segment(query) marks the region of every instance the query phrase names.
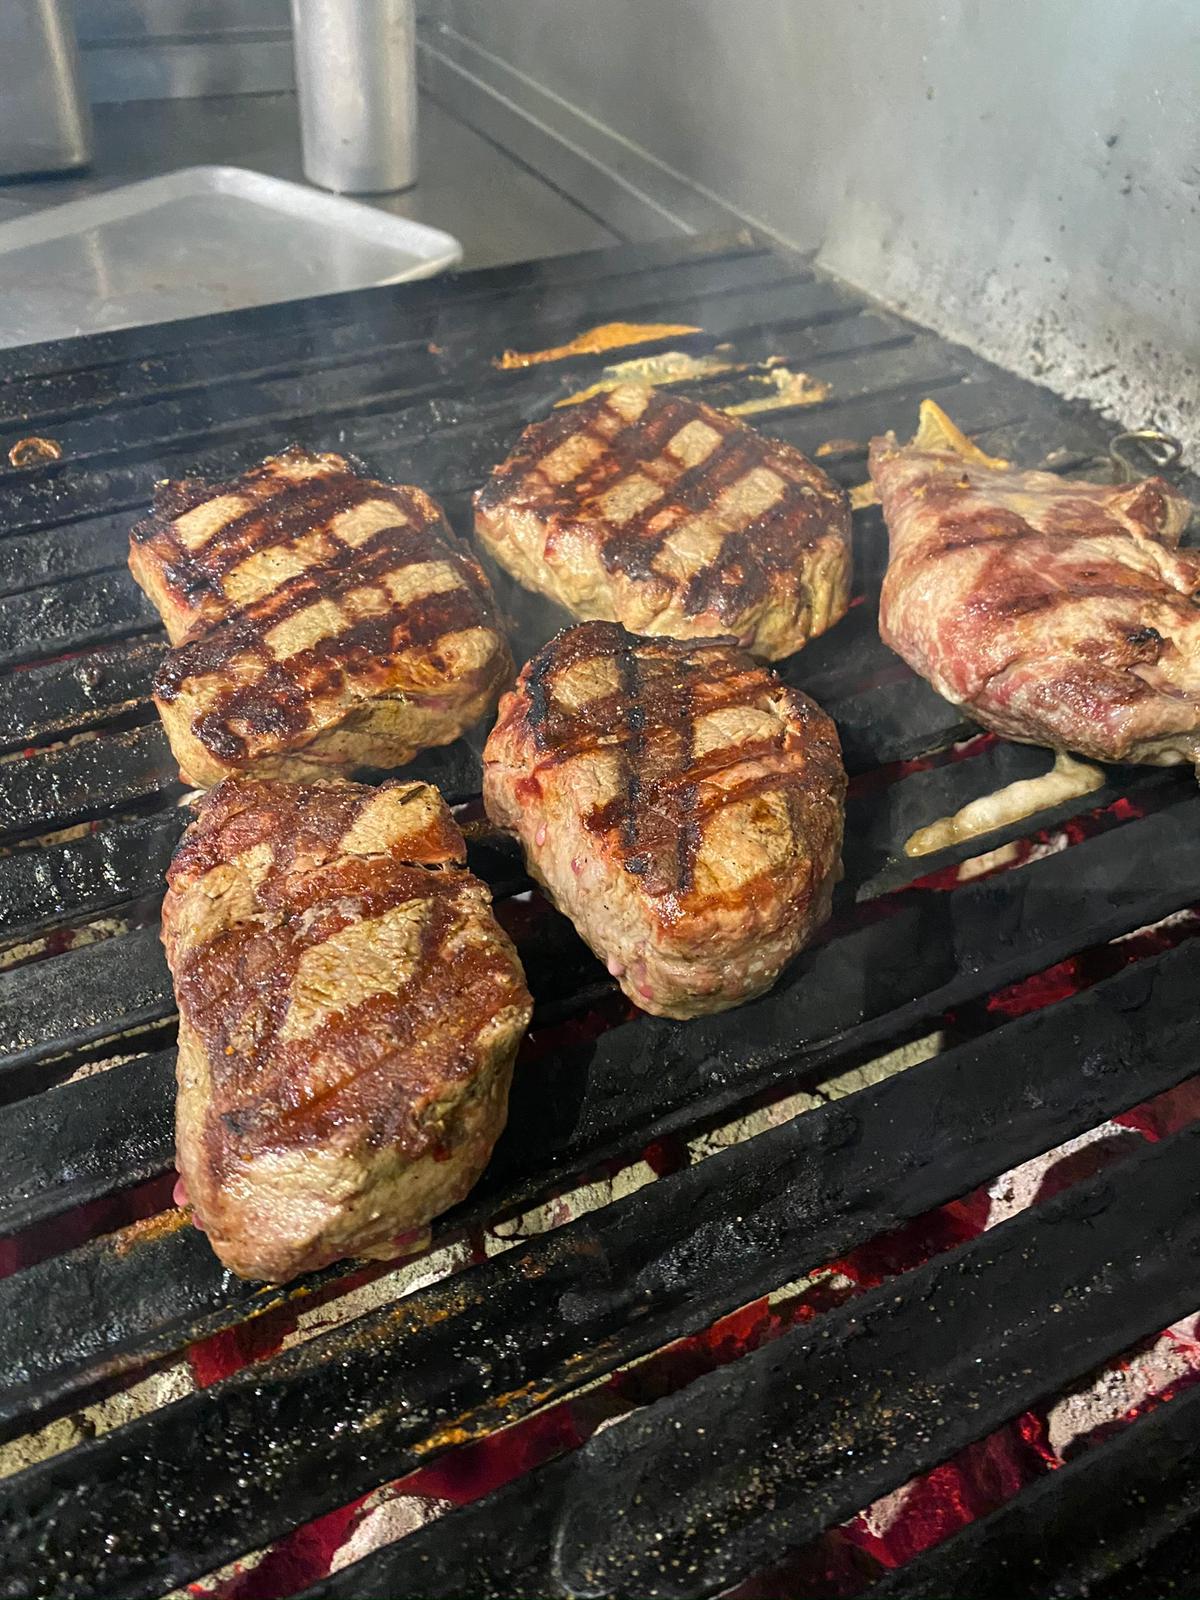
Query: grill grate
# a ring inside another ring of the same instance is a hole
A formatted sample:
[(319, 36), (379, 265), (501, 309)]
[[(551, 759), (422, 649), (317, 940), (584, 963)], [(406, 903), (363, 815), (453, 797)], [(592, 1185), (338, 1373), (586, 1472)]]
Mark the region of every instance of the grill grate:
[[(1113, 768), (1096, 794), (916, 863), (902, 853), (912, 829), (1049, 763), (1044, 753), (987, 739), (950, 751), (971, 729), (881, 646), (873, 618), (886, 541), (877, 509), (856, 513), (858, 603), (841, 625), (783, 668), (839, 720), (852, 774), (844, 880), (832, 926), (769, 996), (748, 1008), (684, 1025), (632, 1015), (566, 924), (538, 903), (514, 859), (483, 843), (471, 850), (521, 948), (538, 1008), (514, 1089), (509, 1127), (480, 1189), (436, 1230), (448, 1240), (674, 1135), (689, 1135), (935, 1027), (950, 1047), (877, 1086), (783, 1122), (608, 1206), (0, 1481), (8, 1554), (0, 1594), (149, 1595), (190, 1580), (462, 1442), (481, 1438), (1191, 1076), (1200, 945), (1185, 939), (1023, 1019), (968, 1022), (993, 991), (1200, 901), (1200, 805), (1190, 773)], [(989, 450), (1069, 472), (1104, 452), (1108, 429), (1096, 419), (865, 302), (796, 261), (743, 241), (658, 244), (5, 353), (4, 430), (52, 434), (65, 459), (36, 471), (0, 473), (7, 504), (0, 556), (0, 698), (0, 1056), (1, 1225), (22, 1268), (0, 1281), (0, 1437), (20, 1439), (248, 1317), (351, 1282), (346, 1263), (290, 1288), (258, 1289), (225, 1275), (200, 1235), (168, 1213), (152, 1226), (103, 1232), (131, 1189), (160, 1210), (172, 1161), (173, 1002), (155, 925), (163, 871), (184, 821), (175, 772), (146, 694), (162, 640), (123, 566), (126, 531), (159, 475), (233, 472), (290, 440), (357, 453), (378, 473), (422, 482), (465, 528), (469, 491), (527, 421), (630, 351), (497, 371), (500, 351), (551, 346), (602, 320), (694, 322), (702, 331), (665, 344), (702, 353), (727, 340), (739, 362), (782, 356), (831, 386), (824, 402), (754, 419), (822, 460), (844, 484), (861, 482), (869, 434), (913, 429), (918, 400), (931, 391)], [(615, 1424), (604, 1435), (319, 1585), (320, 1595), (707, 1593), (747, 1576), (1200, 1303), (1195, 1183), (1200, 1135), (1191, 1128)], [(1008, 1593), (1095, 1578), (1095, 1496), (1112, 1502), (1111, 1567), (1177, 1537), (1197, 1463), (1194, 1396), (1183, 1397), (901, 1571), (879, 1593)], [(1014, 870), (946, 886), (948, 867), (1069, 820), (1079, 842)], [(464, 742), (413, 763), (454, 802), (478, 796), (478, 748)], [(546, 608), (504, 582), (520, 658), (558, 624)], [(729, 375), (681, 386), (719, 401), (763, 392)], [(887, 769), (932, 750), (919, 771)]]

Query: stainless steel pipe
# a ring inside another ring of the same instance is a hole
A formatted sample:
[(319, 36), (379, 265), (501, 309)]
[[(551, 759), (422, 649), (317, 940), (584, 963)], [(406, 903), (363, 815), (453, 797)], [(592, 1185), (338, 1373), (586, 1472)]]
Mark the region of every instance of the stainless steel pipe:
[(417, 181), (417, 102), (414, 0), (291, 0), (305, 177), (315, 185), (340, 193), (380, 193), (407, 188)]

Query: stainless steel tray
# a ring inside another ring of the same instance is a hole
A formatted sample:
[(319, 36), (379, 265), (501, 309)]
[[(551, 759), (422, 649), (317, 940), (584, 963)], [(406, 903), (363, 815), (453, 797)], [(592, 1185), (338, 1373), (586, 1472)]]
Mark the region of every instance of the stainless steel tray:
[(386, 213), (365, 204), (235, 166), (198, 166), (117, 188), (0, 225), (0, 346), (10, 346), (425, 277), (455, 264), (463, 255), (459, 240), (439, 230)]

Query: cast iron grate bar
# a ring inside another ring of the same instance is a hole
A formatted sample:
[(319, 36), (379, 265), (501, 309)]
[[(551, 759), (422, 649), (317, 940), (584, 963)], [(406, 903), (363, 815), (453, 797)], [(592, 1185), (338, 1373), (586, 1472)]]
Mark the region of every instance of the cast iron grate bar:
[[(82, 838), (48, 846), (18, 849), (0, 857), (0, 927), (5, 945), (27, 941), (58, 926), (64, 927), (138, 903), (157, 904), (162, 898), (165, 873), (188, 816), (184, 808), (178, 807), (143, 818), (110, 824)], [(58, 1027), (64, 1039), (76, 1025), (74, 1009), (53, 1007), (41, 985), (54, 982), (53, 967), (63, 956), (28, 973), (22, 981), (28, 988), (28, 1003), (42, 1010), (47, 1029)], [(108, 990), (113, 1015), (120, 1015), (125, 1004), (119, 985)], [(0, 1055), (5, 1041), (0, 1034)]]
[[(309, 442), (355, 450), (368, 458), (374, 470), (403, 481), (418, 480), (444, 499), (482, 480), (491, 464), (506, 452), (525, 418), (514, 421), (507, 415), (481, 427), (444, 427), (412, 447), (397, 442), (402, 429), (390, 422), (383, 438), (364, 438), (360, 428), (348, 439), (328, 437), (328, 421), (321, 421), (317, 439), (299, 418), (271, 436), (226, 452), (216, 459), (177, 454), (146, 467), (129, 510), (130, 525), (157, 477), (199, 471), (218, 477), (251, 464), (269, 448), (277, 448), (303, 433)], [(156, 613), (122, 567), (29, 588), (0, 597), (0, 624), (10, 645), (0, 652), (0, 666), (101, 643), (156, 624)], [(832, 373), (840, 385), (840, 396), (818, 407), (848, 408), (839, 425), (871, 432), (867, 419), (856, 419), (864, 388), (872, 390), (867, 397), (877, 404), (870, 352), (811, 363), (815, 370)], [(947, 375), (937, 349), (911, 344), (890, 351), (889, 369), (898, 384), (916, 383), (919, 392), (960, 381), (957, 374)], [(121, 515), (111, 511), (102, 520), (111, 533)], [(771, 430), (786, 438), (790, 430), (776, 417)], [(37, 535), (20, 536), (23, 551), (37, 545)], [(921, 364), (933, 370), (918, 378)]]
[[(17, 1102), (0, 1110), (6, 1156), (5, 1208), (0, 1232), (14, 1232), (114, 1192), (112, 1177), (114, 1166), (122, 1171), (121, 1189), (130, 1188), (169, 1169), (173, 1157), (174, 1050), (137, 1058), (64, 1087)], [(41, 1158), (24, 1140), (47, 1140)], [(55, 1151), (53, 1172), (46, 1167), (49, 1148)], [(104, 1081), (119, 1073), (113, 1084)]]
[[(904, 1035), (958, 1006), (1074, 953), (1157, 920), (1194, 900), (1200, 875), (1200, 798), (1141, 819), (1134, 836), (1121, 828), (994, 879), (963, 885), (952, 893), (916, 890), (882, 917), (804, 953), (770, 994), (740, 1009), (683, 1024), (648, 1016), (613, 1027), (592, 1042), (585, 1062), (571, 1046), (527, 1062), (514, 1081), (508, 1125), (541, 1149), (548, 1166), (593, 1162), (637, 1138), (645, 1142), (731, 1109), (764, 1089), (857, 1050)], [(0, 1144), (15, 1179), (0, 1199), (0, 1232), (21, 1228), (128, 1185), (124, 1142), (138, 1137), (146, 1176), (168, 1169), (173, 1156), (168, 1116), (174, 1081), (166, 1059), (156, 1075), (144, 1075), (138, 1095), (127, 1092), (124, 1065), (0, 1111)], [(522, 1157), (509, 1134), (497, 1148), (492, 1170), (506, 1178)], [(64, 1176), (64, 1161), (95, 1137), (98, 1148), (72, 1178)]]
[[(1189, 1129), (1027, 1213), (616, 1424), (578, 1452), (555, 1542), (552, 1593), (706, 1594), (770, 1561), (1186, 1311), (1195, 1288), (1176, 1271), (1178, 1257), (1200, 1250), (1200, 1214), (1193, 1202), (1200, 1129)], [(626, 1264), (637, 1249), (656, 1248), (643, 1208), (687, 1189), (685, 1172), (420, 1297), (371, 1315), (0, 1484), (8, 1556), (0, 1593), (19, 1597), (36, 1587), (83, 1597), (159, 1591), (191, 1578), (420, 1463), (452, 1423), (454, 1443), (513, 1419), (612, 1365), (611, 1333), (627, 1316)], [(644, 1318), (630, 1342), (636, 1352), (658, 1344), (661, 1330)], [(722, 1156), (692, 1171), (715, 1183)], [(1048, 1305), (1060, 1306), (1047, 1349)]]
[[(48, 1059), (76, 1053), (99, 1040), (114, 1040), (114, 1054), (121, 1048), (116, 1035), (173, 1017), (175, 1003), (156, 926), (81, 946), (54, 958), (0, 972), (0, 1094), (7, 1098), (37, 1087), (38, 1079), (30, 1070)], [(128, 1121), (134, 1126), (154, 1120), (149, 1108), (128, 1110)], [(112, 1086), (117, 1096), (121, 1091), (123, 1077)]]
[[(1190, 1309), (1193, 1288), (1177, 1272), (1178, 1255), (1200, 1248), (1200, 1216), (1192, 1202), (1200, 1130), (1191, 1128), (920, 1267), (615, 1423), (571, 1456), (520, 1481), (509, 1491), (448, 1516), (307, 1591), (305, 1600), (402, 1594), (709, 1595), (775, 1561)], [(506, 1523), (518, 1500), (518, 1540)], [(510, 1561), (521, 1574), (516, 1591)]]
[(27, 590), (0, 598), (0, 669), (149, 631), (159, 625), (158, 614), (146, 596), (133, 583), (127, 571), (117, 570), (71, 579), (61, 584)]
[[(128, 529), (137, 514), (133, 509), (0, 538), (0, 595), (16, 593), (123, 566), (127, 548)], [(889, 341), (892, 324), (863, 312), (832, 327), (819, 324), (803, 336), (808, 353), (822, 349), (829, 353), (847, 353), (860, 346), (881, 351)], [(824, 463), (836, 478), (850, 486), (866, 476), (862, 451), (845, 453)], [(787, 413), (767, 414), (761, 419), (766, 429), (786, 437), (793, 420)], [(676, 385), (677, 389), (720, 403), (721, 392), (708, 393), (710, 384)], [(749, 395), (746, 381), (735, 379), (737, 399)], [(970, 411), (978, 413), (979, 395), (970, 394)], [(794, 352), (801, 340), (794, 336), (788, 340)], [(911, 340), (911, 334), (904, 333), (902, 343)], [(469, 513), (461, 525), (469, 526)]]
[(138, 712), (148, 716), (150, 683), (165, 646), (157, 641), (136, 640), (82, 656), (0, 676), (0, 753), (34, 746)]
[(122, 732), (110, 733), (34, 754), (26, 759), (0, 764), (0, 840), (47, 833), (78, 822), (93, 819), (99, 814), (152, 803), (162, 804), (181, 791), (176, 766), (162, 728), (156, 722)]
[(1019, 1497), (909, 1563), (870, 1589), (871, 1600), (919, 1600), (932, 1595), (953, 1595), (972, 1600), (1044, 1600), (1049, 1595), (1085, 1594), (1092, 1600), (1141, 1595), (1148, 1600), (1199, 1593), (1200, 1564), (1185, 1568), (1174, 1553), (1146, 1588), (1137, 1585), (1147, 1574), (1127, 1568), (1167, 1554), (1173, 1537), (1183, 1533), (1194, 1543), (1200, 1494), (1200, 1389), (1199, 1385), (1170, 1400), (1025, 1490)]
[[(1164, 1090), (1200, 1069), (1191, 1011), (1200, 971), (1200, 944), (1189, 944), (1126, 970), (1089, 990), (943, 1054), (836, 1105), (806, 1113), (692, 1170), (676, 1184), (638, 1200), (644, 1239), (653, 1242), (651, 1260), (615, 1250), (592, 1311), (619, 1315), (634, 1334), (651, 1311), (674, 1318), (662, 1337), (722, 1314), (775, 1286), (781, 1277), (834, 1258), (862, 1241), (962, 1194), (990, 1177)], [(230, 1279), (193, 1230), (183, 1227), (116, 1249), (102, 1239), (0, 1284), (0, 1428), (12, 1427), (83, 1394), (120, 1365), (160, 1355), (300, 1290), (266, 1290)], [(481, 1190), (440, 1225), (448, 1233), (504, 1204), (495, 1182), (486, 1180)], [(508, 1178), (529, 1184), (544, 1157), (536, 1141), (524, 1141), (524, 1171)]]
[[(0, 537), (0, 594), (15, 592), (61, 579), (124, 564), (130, 518), (120, 512), (35, 532)], [(855, 310), (826, 321), (807, 321), (781, 338), (765, 340), (775, 347), (766, 351), (763, 334), (752, 329), (738, 333), (738, 355), (745, 360), (758, 359), (758, 350), (790, 361), (841, 358), (862, 351), (881, 351), (913, 342), (913, 333), (893, 319)], [(736, 375), (692, 388), (717, 403), (754, 398), (753, 378)], [(585, 386), (601, 356), (555, 363), (553, 375), (562, 389)], [(681, 340), (657, 342), (697, 344), (699, 335)], [(503, 381), (510, 385), (523, 381), (510, 374)], [(539, 374), (537, 380), (544, 384), (549, 374)], [(74, 441), (59, 439), (65, 449)]]
[(1162, 1600), (1166, 1597), (1200, 1595), (1200, 1529), (1195, 1521), (1183, 1522), (1184, 1515), (1195, 1513), (1195, 1486), (1191, 1482), (1186, 1490), (1192, 1497), (1190, 1506), (1181, 1506), (1177, 1518), (1181, 1525), (1168, 1537), (1114, 1575), (1089, 1585), (1085, 1600)]
[[(370, 434), (360, 425), (352, 439), (323, 440), (341, 448), (350, 446), (365, 455), (374, 470), (400, 478), (417, 478), (444, 499), (455, 497), (483, 475), (489, 464), (507, 449), (526, 415), (480, 427), (473, 424), (424, 437), (417, 452), (399, 450), (394, 424)], [(916, 402), (929, 384), (918, 384), (916, 393), (880, 400), (846, 395), (819, 408), (814, 419), (805, 407), (794, 413), (767, 414), (761, 419), (764, 429), (813, 452), (829, 434), (833, 422), (821, 414), (830, 406), (847, 405), (852, 413), (840, 418), (841, 425), (864, 437), (891, 422), (905, 427), (899, 417), (916, 411)], [(95, 634), (95, 613), (85, 611), (92, 585), (76, 581), (72, 589), (61, 583), (28, 590), (20, 602), (26, 612), (35, 606), (51, 609), (51, 631), (42, 630), (45, 649), (71, 647), (72, 642)], [(1018, 400), (1010, 391), (1016, 380), (985, 379), (955, 388), (954, 410), (966, 426), (976, 429), (985, 423), (993, 427), (1012, 412)], [(70, 548), (90, 549), (87, 538), (51, 527), (7, 542), (27, 555), (33, 550), (65, 563), (69, 552), (55, 551), (55, 540), (65, 540)], [(85, 521), (86, 528), (100, 524), (108, 550), (125, 515), (131, 525), (143, 502), (134, 499), (127, 511)], [(249, 463), (261, 452), (246, 448), (209, 462), (206, 469), (217, 477)], [(200, 470), (205, 464), (191, 456), (164, 460), (153, 476)], [(680, 392), (704, 393), (704, 385), (680, 385)], [(120, 629), (122, 621), (114, 616), (110, 627)], [(863, 407), (874, 408), (878, 415), (865, 414)], [(129, 583), (126, 596), (137, 594)], [(19, 608), (14, 598), (9, 609)]]
[(89, 519), (63, 527), (0, 538), (0, 597), (123, 565), (128, 549), (129, 517), (119, 514)]

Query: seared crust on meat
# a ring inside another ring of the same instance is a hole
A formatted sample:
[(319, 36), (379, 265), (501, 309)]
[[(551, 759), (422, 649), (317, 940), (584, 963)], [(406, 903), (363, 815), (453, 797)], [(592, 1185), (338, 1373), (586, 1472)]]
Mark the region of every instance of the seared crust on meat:
[(204, 786), (251, 767), (257, 776), (315, 777), (360, 766), (395, 767), (430, 745), (449, 743), (490, 709), (514, 669), (480, 565), (455, 540), (439, 507), (421, 489), (382, 484), (357, 474), (337, 455), (315, 455), (295, 447), (222, 486), (190, 480), (158, 487), (153, 515), (131, 532), (130, 568), (158, 607), (173, 643), (155, 681), (155, 700), (186, 781)]
[(161, 925), (180, 1010), (177, 1117), (178, 1164), (192, 1202), (222, 1262), (244, 1277), (282, 1281), (348, 1254), (392, 1254), (392, 1241), (460, 1200), (478, 1177), (504, 1124), (513, 1061), (532, 1007), (516, 952), (493, 918), (487, 888), (465, 870), (464, 842), (437, 791), (421, 784), (306, 786), (230, 779), (204, 797), (170, 869)]
[(645, 386), (623, 385), (534, 423), (476, 496), (476, 532), (488, 552), (523, 585), (560, 603), (578, 619), (614, 620), (639, 633), (686, 638), (731, 635), (754, 654), (769, 660), (789, 655), (836, 622), (847, 609), (851, 568), (851, 520), (844, 492), (797, 450), (707, 406)]
[(754, 662), (728, 639), (691, 642), (635, 637), (614, 623), (586, 623), (557, 634), (523, 669), (514, 692), (506, 695), (484, 754), (484, 798), (489, 818), (520, 838), (529, 868), (639, 1007), (663, 1016), (686, 1017), (729, 1008), (766, 990), (829, 914), (833, 884), (840, 866), (845, 779), (835, 727), (812, 701)]
[(1170, 764), (1200, 760), (1200, 552), (1176, 548), (1191, 511), (1190, 503), (1160, 477), (1119, 487), (1066, 480), (1045, 472), (1012, 470), (979, 454), (931, 401), (924, 402), (918, 439), (903, 447), (890, 434), (871, 443), (870, 468), (890, 533), (890, 559), (880, 602), (880, 636), (943, 695), (985, 726), (1009, 737), (1106, 760)]

